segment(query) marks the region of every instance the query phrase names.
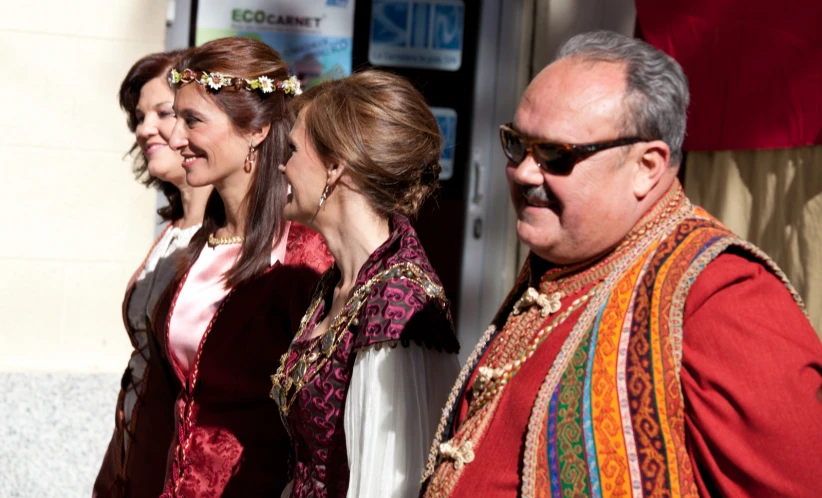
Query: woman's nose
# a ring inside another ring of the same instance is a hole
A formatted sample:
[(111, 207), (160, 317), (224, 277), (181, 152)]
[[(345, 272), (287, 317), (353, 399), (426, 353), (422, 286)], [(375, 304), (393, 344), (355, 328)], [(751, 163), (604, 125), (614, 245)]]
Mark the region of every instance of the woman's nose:
[(158, 134), (158, 130), (156, 122), (152, 118), (148, 117), (144, 117), (142, 122), (138, 124), (135, 130), (135, 134), (138, 139), (147, 139)]
[(171, 148), (179, 151), (180, 150), (187, 146), (187, 139), (186, 139), (182, 124), (182, 120), (177, 119), (173, 128), (170, 136), (168, 141)]

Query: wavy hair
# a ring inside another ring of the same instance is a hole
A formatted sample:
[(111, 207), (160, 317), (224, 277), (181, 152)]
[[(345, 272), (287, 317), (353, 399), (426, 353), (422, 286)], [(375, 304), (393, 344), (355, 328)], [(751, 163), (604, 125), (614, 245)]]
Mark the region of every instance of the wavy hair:
[[(165, 78), (167, 73), (177, 62), (184, 53), (184, 50), (178, 50), (151, 54), (140, 59), (132, 66), (120, 86), (118, 96), (120, 108), (126, 113), (128, 127), (131, 132), (135, 134), (138, 123), (136, 112), (142, 87), (147, 83), (157, 77)], [(147, 187), (152, 187), (161, 191), (169, 204), (156, 210), (158, 214), (164, 221), (174, 221), (183, 218), (184, 212), (180, 191), (175, 185), (150, 175), (148, 171), (148, 161), (136, 140), (127, 154), (134, 158), (132, 169), (136, 179)]]

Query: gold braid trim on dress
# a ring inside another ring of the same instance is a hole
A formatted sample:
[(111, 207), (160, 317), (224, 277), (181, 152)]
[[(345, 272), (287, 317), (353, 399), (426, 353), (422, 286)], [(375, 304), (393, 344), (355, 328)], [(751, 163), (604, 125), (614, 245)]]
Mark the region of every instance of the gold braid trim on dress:
[(311, 344), (289, 365), (289, 358), (293, 350), (294, 343), (306, 334), (306, 327), (327, 293), (328, 277), (322, 280), (315, 295), (314, 301), (301, 321), (300, 327), (289, 348), (280, 358), (280, 365), (275, 374), (271, 376), (272, 386), (269, 396), (278, 403), (283, 417), (287, 416), (300, 391), (311, 381), (332, 357), (350, 325), (358, 325), (357, 315), (375, 286), (393, 279), (408, 279), (422, 288), (426, 295), (440, 302), (447, 310), (446, 299), (443, 289), (433, 281), (422, 269), (411, 263), (397, 263), (375, 275), (354, 290), (342, 310), (331, 322), (327, 331), (312, 340)]

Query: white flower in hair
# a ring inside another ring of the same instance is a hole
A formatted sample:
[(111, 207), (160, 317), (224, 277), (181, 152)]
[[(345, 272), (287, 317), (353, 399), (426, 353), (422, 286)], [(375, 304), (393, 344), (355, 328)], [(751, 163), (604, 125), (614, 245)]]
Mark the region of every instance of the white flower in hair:
[(265, 76), (260, 76), (258, 79), (260, 88), (263, 93), (272, 93), (274, 90), (274, 85), (271, 79)]
[(300, 81), (294, 76), (292, 76), (286, 80), (282, 82), (282, 87), (283, 91), (287, 94), (300, 95), (302, 92), (300, 86)]
[(224, 86), (224, 76), (220, 73), (209, 73), (207, 82), (209, 87), (214, 90), (218, 90)]

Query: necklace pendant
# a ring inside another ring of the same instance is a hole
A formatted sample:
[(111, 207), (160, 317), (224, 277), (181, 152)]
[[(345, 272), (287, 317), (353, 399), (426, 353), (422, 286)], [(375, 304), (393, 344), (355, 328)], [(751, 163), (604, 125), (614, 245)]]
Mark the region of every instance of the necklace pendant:
[(305, 374), (307, 369), (307, 365), (304, 358), (300, 358), (300, 359), (295, 366), (290, 377), (294, 384), (298, 384), (301, 381)]
[(327, 355), (329, 354), (331, 350), (334, 343), (334, 335), (330, 329), (328, 332), (326, 332), (321, 341), (321, 348), (323, 353)]
[(540, 316), (544, 318), (559, 311), (561, 304), (562, 292), (555, 292), (549, 295), (543, 294), (539, 292), (533, 287), (529, 287), (515, 304), (511, 314), (517, 315), (521, 314), (524, 310), (536, 305), (540, 308)]
[(278, 403), (279, 407), (284, 405), (280, 402), (282, 392), (282, 388), (279, 385), (275, 384), (270, 391), (269, 395), (271, 399)]

